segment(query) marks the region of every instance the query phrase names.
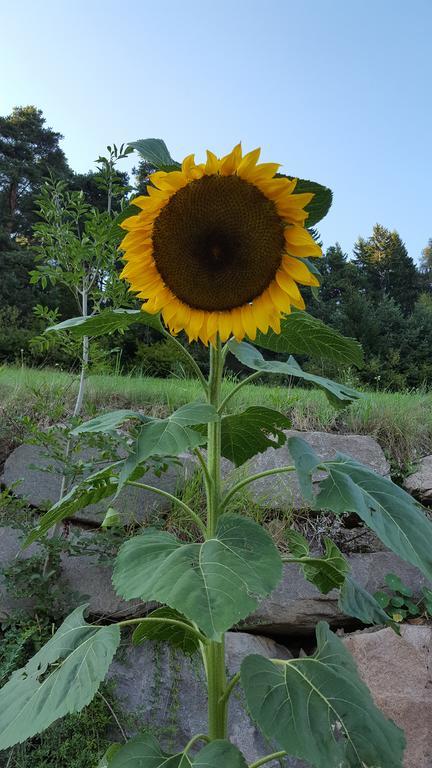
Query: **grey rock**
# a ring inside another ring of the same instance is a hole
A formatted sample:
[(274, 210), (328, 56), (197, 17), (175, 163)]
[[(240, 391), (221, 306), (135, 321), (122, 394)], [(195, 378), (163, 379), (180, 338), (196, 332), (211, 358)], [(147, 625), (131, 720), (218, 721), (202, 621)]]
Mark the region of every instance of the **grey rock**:
[[(126, 728), (129, 737), (144, 726), (153, 726), (153, 731), (167, 751), (181, 750), (194, 734), (206, 732), (207, 711), (204, 676), (201, 658), (198, 654), (191, 659), (165, 645), (157, 645), (148, 642), (138, 647), (126, 647), (121, 661), (115, 660), (111, 667), (110, 677), (115, 683), (115, 694), (121, 708), (128, 715)], [(272, 751), (271, 746), (266, 744), (247, 714), (239, 687), (231, 696), (230, 717), (230, 737), (250, 762)], [(226, 637), (226, 661), (229, 674), (233, 675), (238, 671), (243, 658), (249, 654), (256, 653), (269, 657), (287, 659), (291, 658), (289, 651), (268, 638), (239, 633), (228, 633)], [(304, 763), (294, 759), (290, 759), (283, 764), (288, 768), (301, 768)]]
[(420, 500), (423, 504), (432, 504), (432, 454), (421, 459), (420, 463), (416, 471), (404, 479), (404, 486), (406, 490)]
[[(338, 608), (338, 592), (334, 589), (326, 595), (321, 594), (310, 582), (306, 581), (298, 566), (294, 564), (285, 564), (283, 579), (276, 589), (261, 604), (258, 608), (241, 626), (248, 631), (262, 632), (267, 635), (284, 636), (307, 635), (313, 632), (317, 623), (322, 620), (327, 621), (333, 628), (342, 627), (348, 628), (355, 626), (355, 620), (344, 615)], [(399, 558), (391, 552), (353, 554), (347, 558), (350, 565), (353, 578), (366, 590), (373, 593), (385, 586), (385, 575), (390, 572), (400, 576), (405, 583), (412, 588), (415, 595), (420, 595), (422, 586), (431, 586), (419, 570)]]
[(404, 758), (404, 768), (432, 768), (432, 626), (402, 625), (400, 639), (389, 627), (376, 632), (365, 632), (357, 633), (344, 639), (345, 644), (354, 657), (361, 677), (370, 689), (375, 702), (389, 718), (405, 731), (407, 746)]
[[(65, 595), (72, 594), (73, 608), (79, 602), (89, 602), (89, 614), (102, 619), (119, 619), (126, 616), (143, 615), (153, 606), (137, 600), (129, 601), (123, 600), (116, 595), (111, 582), (112, 566), (99, 563), (98, 557), (93, 554), (81, 554), (73, 556), (66, 553), (61, 555), (62, 567), (62, 583), (65, 589)], [(10, 596), (6, 589), (4, 577), (1, 576), (1, 570), (6, 566), (11, 564), (18, 558), (26, 559), (41, 552), (41, 547), (36, 543), (23, 551), (21, 533), (10, 527), (1, 527), (0, 532), (0, 621), (19, 608), (32, 609), (33, 599), (18, 600)], [(97, 534), (88, 531), (84, 534), (80, 531), (72, 529), (69, 534), (71, 543), (75, 541), (78, 533), (89, 541), (96, 541)]]
[[(287, 437), (299, 437), (306, 441), (317, 453), (322, 459), (329, 460), (334, 459), (337, 453), (343, 453), (353, 458), (383, 476), (388, 475), (389, 471), (389, 465), (381, 448), (373, 438), (362, 435), (344, 435), (321, 432), (302, 432), (289, 429), (286, 433)], [(257, 480), (248, 487), (248, 492), (253, 502), (264, 508), (271, 509), (285, 509), (300, 510), (308, 507), (301, 494), (297, 478), (295, 473), (285, 473), (278, 475), (273, 475)], [(266, 470), (294, 464), (286, 443), (279, 449), (268, 448), (264, 453), (258, 454), (247, 464), (247, 474), (255, 474)], [(315, 477), (316, 481), (325, 476), (323, 473), (316, 473)]]
[[(62, 468), (60, 463), (53, 461), (45, 456), (44, 451), (40, 446), (24, 444), (13, 451), (5, 462), (3, 475), (0, 481), (8, 488), (14, 487), (14, 493), (22, 498), (27, 499), (29, 504), (37, 508), (46, 508), (58, 500), (60, 493)], [(96, 504), (90, 505), (76, 513), (74, 520), (87, 523), (100, 524), (108, 508), (112, 503), (119, 512), (125, 524), (147, 521), (158, 514), (168, 511), (171, 505), (169, 499), (150, 491), (128, 486), (122, 490), (114, 503), (112, 497), (104, 499)], [(150, 471), (143, 477), (142, 482), (175, 494), (184, 484), (185, 480), (195, 469), (195, 465), (188, 457), (182, 456), (183, 462), (177, 465), (170, 465), (167, 471), (158, 476)], [(85, 449), (76, 457), (88, 462), (98, 460), (94, 449)], [(28, 468), (32, 465), (43, 468), (52, 465), (54, 472)], [(99, 469), (103, 466), (99, 461)]]

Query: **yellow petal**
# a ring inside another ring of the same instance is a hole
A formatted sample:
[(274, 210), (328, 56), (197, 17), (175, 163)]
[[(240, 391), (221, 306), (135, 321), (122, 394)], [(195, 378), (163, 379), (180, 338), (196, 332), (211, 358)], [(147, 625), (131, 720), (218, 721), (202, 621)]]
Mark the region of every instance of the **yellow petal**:
[(209, 150), (207, 150), (207, 160), (205, 166), (205, 174), (210, 175), (218, 173), (219, 169), (219, 164), (220, 164), (219, 160), (215, 154)]
[(266, 309), (264, 305), (263, 301), (260, 301), (261, 297), (257, 298), (259, 299), (254, 299), (252, 305), (252, 312), (253, 316), (257, 329), (266, 334), (269, 324), (269, 313)]
[(297, 181), (296, 179), (291, 180), (284, 178), (271, 178), (273, 179), (255, 182), (256, 186), (269, 198), (275, 200), (281, 198), (285, 199), (285, 197), (290, 195), (295, 188)]
[(254, 169), (259, 158), (261, 152), (260, 148), (256, 148), (256, 149), (249, 152), (245, 155), (238, 166), (237, 171), (237, 175), (247, 180), (249, 175), (249, 172)]
[(200, 334), (200, 331), (204, 322), (204, 318), (205, 314), (203, 310), (197, 309), (192, 309), (190, 319), (188, 325), (186, 329), (189, 337), (189, 341), (197, 340)]
[(154, 186), (148, 185), (147, 189), (149, 197), (154, 200), (154, 199), (165, 200), (167, 197), (167, 192), (159, 189)]
[(218, 312), (209, 312), (207, 318), (207, 330), (208, 338), (211, 339), (217, 333), (218, 329)]
[(238, 143), (233, 149), (230, 153), (221, 159), (220, 164), (220, 171), (221, 175), (231, 175), (235, 173), (241, 161), (242, 157), (242, 152), (241, 143)]
[[(165, 173), (161, 178), (154, 182), (159, 189), (169, 191), (167, 192), (177, 191), (181, 188), (187, 185), (188, 181), (187, 177), (180, 171), (171, 171), (173, 172)], [(153, 177), (160, 174), (154, 174), (150, 177), (153, 182)]]
[(250, 172), (249, 176), (249, 180), (255, 183), (261, 180), (267, 180), (272, 179), (277, 172), (280, 167), (280, 164), (274, 163), (263, 163), (256, 166), (254, 170)]
[(295, 258), (285, 254), (283, 257), (281, 267), (284, 271), (288, 275), (297, 282), (304, 285), (315, 286), (319, 286), (320, 284), (316, 276), (311, 273), (307, 267), (307, 265)]
[(274, 306), (280, 311), (285, 311), (289, 310), (291, 303), (291, 296), (286, 293), (282, 288), (276, 281), (272, 281), (268, 288), (269, 293)]
[(287, 250), (292, 256), (305, 257), (317, 257), (322, 255), (321, 249), (307, 230), (300, 226), (292, 225), (285, 228), (284, 234)]
[(236, 307), (231, 310), (232, 331), (237, 341), (241, 341), (245, 335), (245, 331), (243, 326), (242, 319), (241, 307)]
[(248, 304), (241, 307), (241, 315), (242, 323), (248, 337), (253, 341), (256, 337), (257, 327), (254, 318), (252, 307), (250, 304)]
[(218, 313), (218, 329), (220, 337), (222, 342), (224, 342), (231, 336), (232, 328), (232, 320), (230, 310), (225, 312)]
[(195, 165), (195, 156), (194, 154), (190, 154), (183, 160), (182, 165), (182, 171), (183, 173), (187, 178), (190, 171)]

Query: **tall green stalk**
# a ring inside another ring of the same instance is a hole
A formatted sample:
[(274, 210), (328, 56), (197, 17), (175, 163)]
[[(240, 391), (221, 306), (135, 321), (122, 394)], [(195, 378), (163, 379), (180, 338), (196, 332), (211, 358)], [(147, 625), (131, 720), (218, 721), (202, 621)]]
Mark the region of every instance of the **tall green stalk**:
[[(227, 684), (225, 666), (225, 647), (223, 642), (210, 641), (205, 651), (208, 688), (208, 732), (210, 740), (227, 738), (227, 703), (223, 696)], [(217, 421), (209, 423), (208, 428), (207, 455), (207, 463), (209, 480), (207, 484), (207, 540), (215, 535), (221, 500), (221, 422), (220, 417)], [(221, 389), (223, 366), (223, 356), (219, 336), (215, 347), (210, 346), (210, 371), (208, 389), (208, 402), (218, 409), (221, 401)]]

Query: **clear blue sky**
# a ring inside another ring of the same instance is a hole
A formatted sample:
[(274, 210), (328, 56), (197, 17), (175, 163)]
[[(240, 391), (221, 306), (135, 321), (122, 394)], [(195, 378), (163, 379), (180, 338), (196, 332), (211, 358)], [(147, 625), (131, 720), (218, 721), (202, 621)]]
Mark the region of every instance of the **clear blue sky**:
[(90, 169), (93, 160), (110, 142), (130, 141), (151, 136), (164, 138), (177, 160), (194, 150), (200, 158), (207, 147), (222, 155), (241, 139), (246, 150), (261, 145), (264, 159), (282, 162), (285, 172), (319, 181), (334, 189), (334, 206), (320, 228), (326, 246), (338, 240), (349, 253), (358, 235), (368, 236), (375, 221), (398, 230), (416, 260), (432, 232), (432, 58), (431, 54), (432, 0), (216, 0), (145, 0), (126, 4), (109, 0), (23, 0), (18, 4), (1, 0), (2, 35), (0, 51), (0, 114), (8, 114), (14, 105), (35, 104), (43, 110), (49, 125), (65, 135), (63, 146), (71, 166), (80, 172)]

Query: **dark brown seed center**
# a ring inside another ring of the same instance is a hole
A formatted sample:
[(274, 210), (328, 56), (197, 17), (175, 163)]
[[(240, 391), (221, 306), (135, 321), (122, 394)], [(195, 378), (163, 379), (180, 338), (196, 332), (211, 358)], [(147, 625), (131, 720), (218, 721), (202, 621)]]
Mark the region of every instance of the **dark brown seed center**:
[(191, 307), (210, 311), (227, 310), (245, 304), (262, 293), (272, 281), (281, 262), (284, 246), (283, 223), (276, 211), (274, 203), (252, 184), (234, 176), (220, 176), (212, 175), (192, 182), (174, 195), (155, 221), (153, 236), (154, 259), (164, 282), (179, 299)]

